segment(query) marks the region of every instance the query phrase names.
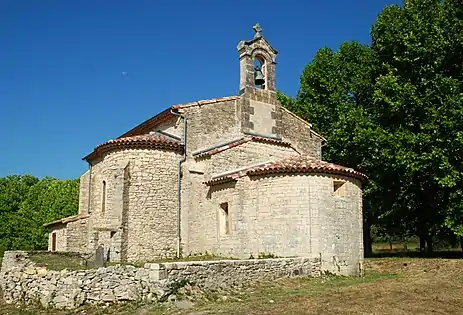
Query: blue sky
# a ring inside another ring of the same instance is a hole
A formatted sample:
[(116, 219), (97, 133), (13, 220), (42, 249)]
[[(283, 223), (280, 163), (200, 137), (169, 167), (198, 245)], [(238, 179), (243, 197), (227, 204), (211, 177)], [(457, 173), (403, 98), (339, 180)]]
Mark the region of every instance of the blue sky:
[(369, 30), (377, 15), (385, 5), (402, 2), (392, 0), (268, 1), (231, 0), (227, 1), (190, 1), (46, 0), (0, 0), (0, 131), (2, 138), (0, 161), (0, 177), (13, 174), (31, 174), (38, 177), (51, 176), (64, 179), (77, 177), (88, 168), (81, 159), (97, 145), (121, 134), (173, 104), (238, 94), (239, 66), (236, 45), (241, 40), (251, 39), (254, 33), (251, 26), (260, 22), (265, 37), (279, 53), (277, 60), (277, 88), (293, 97), (298, 91), (300, 74), (319, 48), (327, 46), (336, 49), (344, 41), (355, 40), (366, 44), (370, 42)]

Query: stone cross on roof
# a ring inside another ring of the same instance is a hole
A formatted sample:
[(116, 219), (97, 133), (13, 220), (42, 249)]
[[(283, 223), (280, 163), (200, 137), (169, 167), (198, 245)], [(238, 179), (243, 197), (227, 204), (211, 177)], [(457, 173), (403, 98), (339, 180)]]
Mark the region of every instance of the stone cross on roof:
[(254, 36), (254, 38), (260, 37), (262, 36), (261, 31), (262, 33), (262, 29), (259, 24), (260, 23), (258, 23), (254, 25), (253, 28), (253, 30), (257, 33)]

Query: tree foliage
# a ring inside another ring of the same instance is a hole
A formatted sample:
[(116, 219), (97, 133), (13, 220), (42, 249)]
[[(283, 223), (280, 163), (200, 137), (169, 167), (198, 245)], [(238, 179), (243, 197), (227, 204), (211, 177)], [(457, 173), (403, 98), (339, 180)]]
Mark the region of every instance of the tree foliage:
[(48, 177), (41, 180), (29, 175), (20, 176), (17, 175), (0, 178), (0, 249), (43, 249), (47, 247), (47, 232), (43, 224), (60, 218), (76, 214), (78, 209), (79, 180), (60, 180)]
[(412, 235), (420, 236), (422, 249), (426, 243), (429, 250), (433, 248), (433, 238), (452, 233), (463, 236), (463, 162), (463, 7), (459, 1), (409, 0), (402, 6), (397, 5), (386, 7), (378, 17), (371, 30), (372, 43), (368, 46), (353, 42), (346, 42), (335, 52), (328, 48), (320, 49), (301, 75), (301, 84), (296, 100), (278, 94), (283, 105), (311, 122), (315, 128), (329, 140), (324, 152), (324, 159), (359, 169), (369, 176), (370, 182), (363, 192), (369, 209), (364, 212), (381, 233), (404, 237)]

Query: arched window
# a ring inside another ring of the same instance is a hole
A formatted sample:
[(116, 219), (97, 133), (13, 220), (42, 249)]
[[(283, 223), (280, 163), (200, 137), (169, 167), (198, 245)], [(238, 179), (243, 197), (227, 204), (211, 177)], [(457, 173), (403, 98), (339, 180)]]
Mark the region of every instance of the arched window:
[(104, 214), (106, 205), (106, 183), (104, 180), (102, 183), (102, 206), (101, 210), (102, 214)]
[(266, 89), (266, 84), (267, 80), (266, 73), (267, 73), (266, 68), (266, 64), (265, 60), (262, 56), (258, 55), (257, 54), (254, 58), (254, 70), (255, 74), (254, 76), (255, 82), (255, 86), (262, 89)]

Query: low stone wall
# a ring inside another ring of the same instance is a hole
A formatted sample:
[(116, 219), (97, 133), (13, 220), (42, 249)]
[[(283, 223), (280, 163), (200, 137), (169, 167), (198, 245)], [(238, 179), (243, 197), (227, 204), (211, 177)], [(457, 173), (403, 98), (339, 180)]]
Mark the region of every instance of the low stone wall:
[(304, 275), (311, 276), (320, 276), (320, 260), (316, 258), (293, 258), (273, 259), (176, 262), (153, 264), (146, 264), (144, 268), (120, 265), (103, 268), (74, 271), (51, 271), (36, 265), (29, 260), (26, 252), (6, 252), (0, 275), (0, 288), (3, 292), (3, 299), (8, 303), (39, 303), (44, 307), (49, 308), (72, 309), (84, 304), (112, 303), (126, 301), (162, 302), (174, 294), (179, 287), (179, 283), (190, 283), (206, 291), (210, 289), (218, 290), (227, 289), (252, 283), (257, 281)]
[(131, 266), (112, 266), (104, 268), (74, 271), (63, 270), (59, 271), (52, 271), (40, 266), (31, 266), (29, 263), (26, 267), (10, 268), (5, 272), (0, 272), (0, 288), (3, 293), (3, 298), (6, 303), (39, 303), (46, 308), (72, 309), (84, 304), (90, 304), (109, 303), (127, 301), (139, 301), (156, 302), (167, 298), (172, 292), (170, 283), (166, 280), (159, 280), (157, 271)]
[(269, 280), (280, 278), (298, 276), (319, 276), (321, 273), (319, 258), (312, 258), (302, 257), (300, 258), (257, 259), (247, 260), (230, 260), (208, 261), (175, 262), (169, 263), (151, 263), (145, 264), (144, 268), (158, 272), (158, 279), (164, 279), (170, 282), (180, 280), (188, 280), (197, 286), (212, 289), (223, 289), (235, 286), (245, 285), (256, 281)]

